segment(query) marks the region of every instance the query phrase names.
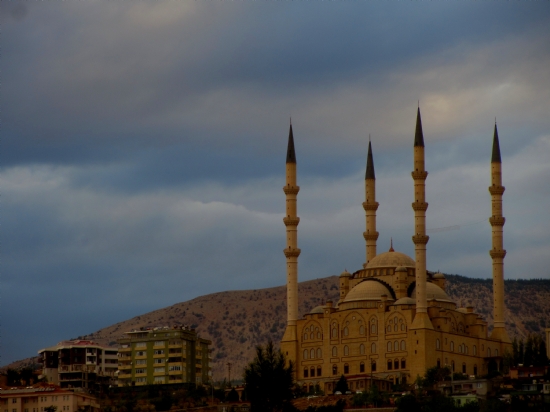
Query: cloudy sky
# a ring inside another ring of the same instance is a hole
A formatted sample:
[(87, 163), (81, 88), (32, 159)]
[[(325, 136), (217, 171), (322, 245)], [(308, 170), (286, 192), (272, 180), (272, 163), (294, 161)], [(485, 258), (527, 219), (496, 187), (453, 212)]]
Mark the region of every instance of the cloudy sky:
[(388, 249), (391, 236), (396, 249), (412, 256), (413, 213), (412, 150), (417, 105), (420, 100), (426, 147), (428, 228), (458, 227), (453, 230), (431, 230), (428, 248), (428, 269), (474, 277), (491, 277), (488, 185), (493, 125), (497, 118), (503, 159), (506, 278), (550, 278), (550, 161), (550, 10), (548, 1), (531, 2), (459, 1), (157, 1), (1, 2), (1, 135), (0, 194), (1, 222), (0, 325), (2, 365), (35, 354), (39, 349), (155, 309), (216, 291), (270, 287), (285, 283), (284, 192), (284, 165), (289, 119), (292, 115), (298, 161), (300, 276), (301, 281), (357, 270), (365, 260), (364, 240), (363, 181), (369, 133), (372, 138), (377, 179), (379, 252)]

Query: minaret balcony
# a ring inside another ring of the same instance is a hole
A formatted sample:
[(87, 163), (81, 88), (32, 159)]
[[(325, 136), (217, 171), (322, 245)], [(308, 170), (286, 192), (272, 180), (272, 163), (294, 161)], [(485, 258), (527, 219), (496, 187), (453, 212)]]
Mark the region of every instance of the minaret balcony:
[(413, 210), (416, 211), (426, 211), (428, 207), (428, 203), (426, 202), (413, 202), (412, 205)]
[(504, 217), (500, 216), (491, 216), (489, 219), (489, 224), (490, 222), (491, 226), (504, 226), (505, 222), (506, 219)]
[(488, 189), (491, 195), (502, 195), (504, 192), (506, 187), (498, 185), (500, 186), (490, 186)]
[(298, 257), (300, 254), (302, 249), (289, 247), (285, 249), (284, 248), (284, 253), (287, 258), (294, 257)]
[(299, 217), (292, 217), (288, 216), (283, 218), (283, 223), (284, 221), (285, 226), (298, 226), (300, 219)]
[(298, 186), (290, 185), (286, 185), (288, 186), (284, 186), (283, 189), (284, 193), (287, 195), (291, 194), (294, 195), (298, 194), (300, 187)]
[(366, 241), (372, 240), (375, 241), (377, 240), (379, 236), (379, 232), (369, 233), (365, 232), (364, 231), (363, 236)]
[(376, 211), (378, 209), (379, 205), (379, 203), (377, 202), (363, 202), (362, 204), (365, 211), (372, 210)]
[(413, 236), (412, 235), (412, 240), (415, 245), (422, 244), (427, 244), (429, 240), (429, 236), (425, 235), (418, 234)]
[(501, 250), (493, 249), (489, 251), (489, 253), (492, 259), (498, 258), (503, 259), (506, 255), (506, 250)]
[(426, 180), (428, 173), (427, 171), (414, 171), (410, 173), (412, 174), (411, 175), (414, 180)]

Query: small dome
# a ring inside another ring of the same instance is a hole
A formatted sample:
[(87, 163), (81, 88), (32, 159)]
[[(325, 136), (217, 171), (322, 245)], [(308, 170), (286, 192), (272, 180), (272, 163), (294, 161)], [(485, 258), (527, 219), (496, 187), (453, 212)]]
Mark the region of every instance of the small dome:
[(399, 266), (415, 268), (415, 261), (408, 256), (402, 253), (393, 251), (389, 251), (380, 254), (375, 257), (367, 264), (367, 268), (390, 267), (399, 267)]
[[(428, 301), (434, 299), (437, 301), (446, 301), (454, 303), (450, 298), (445, 292), (445, 291), (438, 286), (433, 283), (427, 282), (426, 285), (426, 293)], [(416, 296), (416, 287), (411, 291), (411, 296)]]
[(340, 274), (340, 277), (351, 277), (351, 274), (346, 270)]
[(308, 314), (323, 314), (324, 312), (324, 306), (320, 305), (321, 306), (317, 306), (311, 310)]
[(463, 307), (459, 308), (456, 310), (461, 313), (468, 313), (467, 309)]
[(435, 273), (433, 276), (433, 279), (445, 279), (445, 276), (441, 273), (437, 272), (439, 273)]
[(374, 280), (365, 280), (360, 283), (350, 290), (343, 302), (359, 301), (370, 300), (380, 301), (382, 296), (383, 295), (387, 295), (388, 299), (392, 299), (392, 295), (390, 291), (386, 286), (379, 282)]
[(395, 271), (396, 272), (407, 272), (407, 268), (403, 266), (400, 266), (396, 268)]
[(405, 297), (400, 299), (399, 299), (392, 305), (415, 305), (416, 303), (414, 299), (410, 297)]

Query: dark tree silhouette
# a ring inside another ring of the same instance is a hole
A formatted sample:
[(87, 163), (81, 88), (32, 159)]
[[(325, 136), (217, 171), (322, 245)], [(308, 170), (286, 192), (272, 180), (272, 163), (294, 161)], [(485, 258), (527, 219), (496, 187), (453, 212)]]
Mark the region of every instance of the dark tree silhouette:
[(339, 391), (340, 392), (343, 394), (350, 390), (349, 389), (347, 382), (347, 379), (342, 374), (336, 385), (334, 391), (335, 392)]
[(252, 362), (245, 368), (244, 375), (247, 397), (251, 404), (251, 412), (268, 412), (281, 411), (290, 402), (294, 380), (293, 376), (294, 366), (291, 361), (287, 362), (283, 353), (279, 350), (275, 350), (273, 342), (269, 341), (265, 347), (259, 346), (256, 347), (256, 356)]

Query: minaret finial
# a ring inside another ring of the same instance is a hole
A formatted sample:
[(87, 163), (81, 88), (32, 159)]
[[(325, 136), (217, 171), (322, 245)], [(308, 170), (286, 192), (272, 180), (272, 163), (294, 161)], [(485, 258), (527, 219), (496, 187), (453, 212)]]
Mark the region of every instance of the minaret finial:
[(367, 161), (366, 172), (365, 176), (365, 180), (370, 179), (375, 179), (375, 174), (373, 160), (372, 150), (372, 146), (370, 140), (370, 134), (369, 136), (368, 154)]
[(491, 162), (494, 163), (501, 163), (501, 158), (499, 142), (498, 133), (496, 122), (496, 120), (495, 119), (494, 132), (493, 142), (492, 153), (492, 157)]
[(390, 241), (390, 247), (389, 252), (394, 252), (393, 244), (393, 240), (391, 236)]
[(419, 107), (418, 106), (417, 113), (416, 128), (415, 133), (415, 137), (414, 144), (415, 148), (417, 146), (424, 147), (423, 133), (422, 126), (420, 111)]
[(292, 125), (290, 122), (287, 152), (286, 163), (296, 163), (296, 157), (294, 145), (293, 132)]

